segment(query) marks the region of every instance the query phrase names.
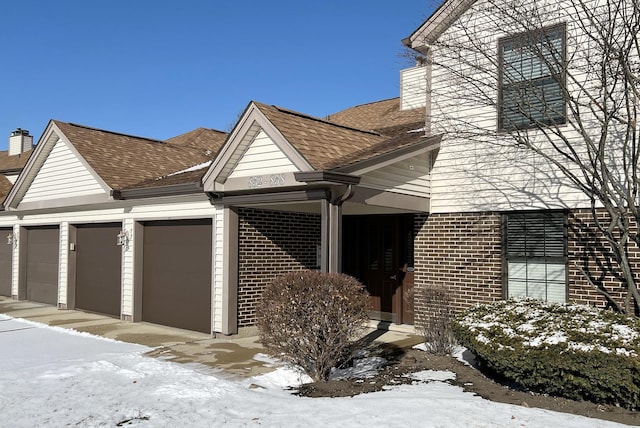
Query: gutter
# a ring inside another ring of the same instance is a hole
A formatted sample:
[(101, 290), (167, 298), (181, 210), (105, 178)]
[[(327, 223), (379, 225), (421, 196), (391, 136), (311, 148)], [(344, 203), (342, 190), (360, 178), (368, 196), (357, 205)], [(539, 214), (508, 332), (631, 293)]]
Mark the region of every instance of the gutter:
[(203, 188), (200, 183), (190, 182), (192, 183), (188, 183), (146, 188), (139, 188), (116, 190), (111, 190), (110, 195), (114, 200), (118, 200), (141, 199), (157, 197), (176, 196), (198, 194), (203, 193)]

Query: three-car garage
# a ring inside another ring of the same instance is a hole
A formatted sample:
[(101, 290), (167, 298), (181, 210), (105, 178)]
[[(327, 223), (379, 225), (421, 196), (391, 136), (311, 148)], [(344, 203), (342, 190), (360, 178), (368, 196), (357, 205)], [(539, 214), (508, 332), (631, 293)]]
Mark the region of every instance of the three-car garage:
[[(139, 232), (133, 241), (118, 245), (117, 238), (123, 229), (123, 222), (76, 224), (68, 225), (68, 240), (61, 233), (60, 225), (21, 227), (19, 283), (20, 298), (52, 305), (57, 305), (119, 317), (127, 313), (123, 277), (134, 274), (133, 289), (135, 319), (190, 330), (211, 333), (213, 228), (211, 218), (195, 219), (141, 221), (137, 225)], [(13, 228), (0, 228), (0, 295), (11, 296), (12, 255), (13, 245), (7, 245), (8, 237), (13, 233)], [(128, 251), (135, 252), (133, 270), (123, 274), (123, 260), (132, 255)], [(60, 259), (61, 249), (63, 256), (68, 255), (68, 260)], [(69, 273), (65, 284), (64, 269)], [(60, 290), (57, 284), (63, 280)]]

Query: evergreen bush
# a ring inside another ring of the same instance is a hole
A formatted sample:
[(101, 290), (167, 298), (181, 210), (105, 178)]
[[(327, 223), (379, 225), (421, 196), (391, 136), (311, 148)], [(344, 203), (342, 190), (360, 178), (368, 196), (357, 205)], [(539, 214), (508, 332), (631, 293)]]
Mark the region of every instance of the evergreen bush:
[(453, 326), (455, 335), (459, 342), (473, 352), (482, 365), (509, 381), (533, 391), (578, 400), (586, 400), (598, 403), (618, 405), (631, 409), (640, 409), (640, 319), (588, 306), (573, 304), (554, 304), (530, 299), (502, 301), (472, 307), (456, 319)]

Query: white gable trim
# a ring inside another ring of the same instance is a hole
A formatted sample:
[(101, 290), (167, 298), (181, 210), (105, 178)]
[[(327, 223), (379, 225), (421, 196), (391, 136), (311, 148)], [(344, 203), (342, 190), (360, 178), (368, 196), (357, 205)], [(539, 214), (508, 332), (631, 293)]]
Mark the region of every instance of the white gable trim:
[(306, 160), (286, 139), (281, 133), (266, 117), (255, 104), (251, 103), (230, 135), (225, 145), (213, 162), (203, 179), (204, 191), (224, 191), (224, 184), (232, 173), (234, 169), (258, 134), (263, 131), (288, 158), (298, 171), (313, 171), (312, 167)]
[[(54, 122), (50, 121), (38, 143), (33, 153), (22, 172), (19, 176), (7, 197), (5, 203), (5, 210), (13, 210), (17, 209), (30, 187), (33, 183), (51, 153), (58, 142), (62, 140), (68, 149), (91, 175), (101, 187), (104, 193), (104, 197), (100, 197), (101, 200), (110, 200), (110, 195), (111, 189), (93, 169), (89, 165), (69, 140)], [(38, 207), (43, 208), (47, 208), (47, 203), (45, 202)], [(55, 204), (55, 199), (51, 201)]]
[(424, 48), (431, 44), (458, 18), (476, 2), (476, 0), (445, 0), (429, 18), (404, 41), (405, 45), (418, 51), (423, 52)]

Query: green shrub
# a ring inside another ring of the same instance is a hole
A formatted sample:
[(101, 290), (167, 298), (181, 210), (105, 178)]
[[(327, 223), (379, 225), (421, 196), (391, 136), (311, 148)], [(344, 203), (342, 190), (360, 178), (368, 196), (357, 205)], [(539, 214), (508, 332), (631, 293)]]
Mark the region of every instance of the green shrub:
[(640, 319), (587, 306), (571, 304), (552, 304), (529, 299), (504, 301), (474, 306), (457, 318), (453, 326), (455, 335), (460, 343), (474, 353), (481, 364), (508, 380), (536, 392), (599, 403), (619, 405), (631, 409), (640, 409)]
[(277, 278), (267, 285), (257, 309), (257, 326), (262, 344), (268, 352), (286, 361), (300, 366), (315, 381), (327, 381), (331, 370), (345, 360), (357, 335), (363, 328), (368, 318), (368, 296), (362, 284), (352, 277), (342, 274), (313, 271), (300, 271), (286, 274)]

